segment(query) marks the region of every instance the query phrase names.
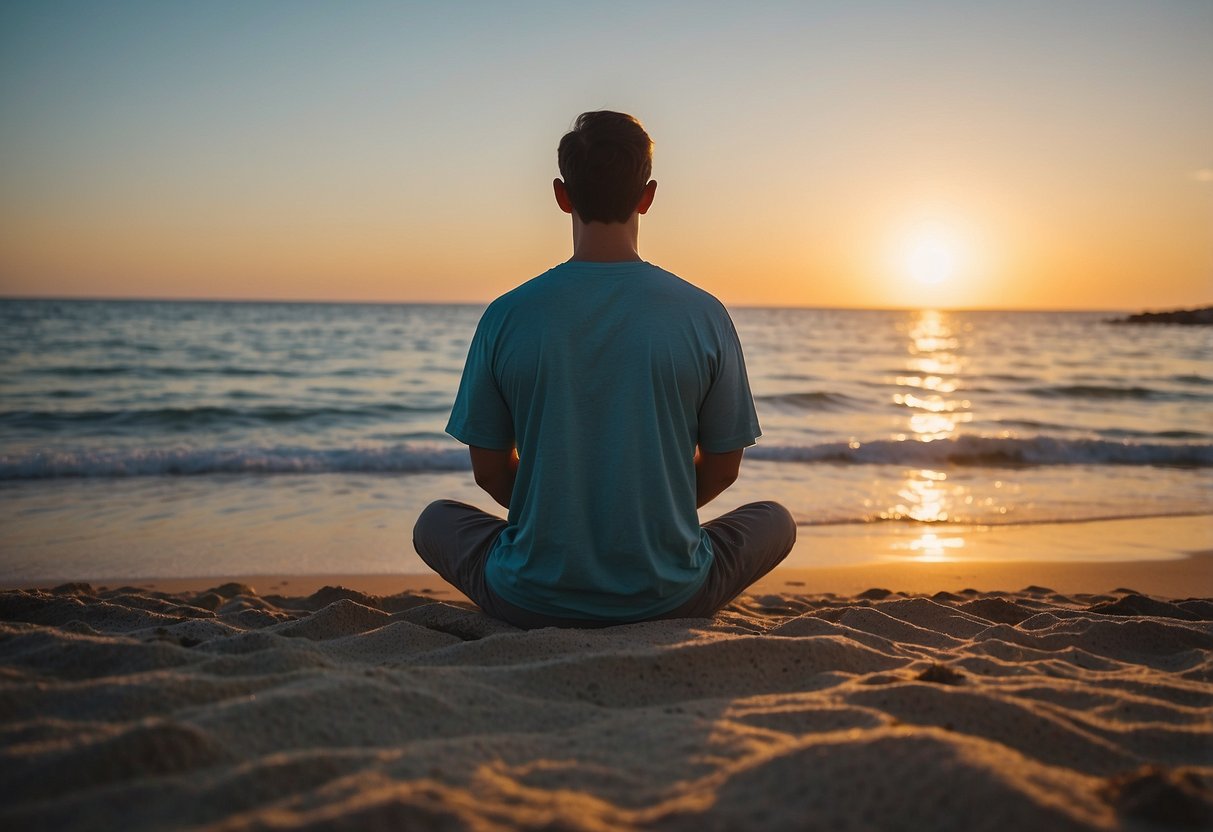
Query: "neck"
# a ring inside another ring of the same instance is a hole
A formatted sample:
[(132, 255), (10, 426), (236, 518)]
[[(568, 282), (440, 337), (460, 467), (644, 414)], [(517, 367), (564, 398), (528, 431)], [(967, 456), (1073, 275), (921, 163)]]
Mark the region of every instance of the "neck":
[(620, 223), (582, 222), (574, 212), (572, 219), (573, 247), (572, 261), (612, 262), (637, 261), (642, 259), (638, 252), (638, 238), (639, 216), (636, 212), (626, 221)]

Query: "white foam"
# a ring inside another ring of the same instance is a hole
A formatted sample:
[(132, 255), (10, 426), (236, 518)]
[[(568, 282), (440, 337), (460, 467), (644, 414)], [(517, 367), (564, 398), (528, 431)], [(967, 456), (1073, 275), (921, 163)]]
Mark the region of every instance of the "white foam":
[(467, 470), (470, 466), (466, 449), (405, 446), (379, 448), (313, 449), (294, 447), (211, 449), (178, 448), (155, 450), (36, 452), (24, 455), (0, 455), (0, 480), (41, 479), (73, 477), (117, 477), (175, 475), (254, 474), (300, 474), (346, 472), (416, 473)]
[[(0, 456), (0, 480), (178, 475), (350, 473), (418, 473), (468, 470), (468, 453), (460, 446), (405, 445), (385, 447), (360, 447), (337, 449), (313, 449), (297, 447), (83, 451), (33, 452)], [(807, 445), (760, 445), (746, 451), (750, 459), (797, 463), (826, 462), (865, 465), (963, 466), (982, 467), (1069, 465), (1099, 465), (1213, 467), (1213, 443), (1138, 443), (1092, 439), (1066, 439), (1044, 436), (1021, 438), (963, 436), (953, 439), (928, 442), (885, 440), (862, 443), (831, 442)]]
[(1020, 438), (962, 436), (952, 439), (931, 441), (903, 440), (885, 440), (847, 443), (837, 442), (807, 445), (758, 446), (747, 451), (749, 458), (788, 462), (832, 462), (858, 464), (933, 465), (941, 466), (952, 465), (991, 467), (1026, 465), (1131, 465), (1205, 467), (1213, 466), (1213, 444), (1189, 443), (1138, 443), (1092, 439), (1068, 439), (1044, 436)]

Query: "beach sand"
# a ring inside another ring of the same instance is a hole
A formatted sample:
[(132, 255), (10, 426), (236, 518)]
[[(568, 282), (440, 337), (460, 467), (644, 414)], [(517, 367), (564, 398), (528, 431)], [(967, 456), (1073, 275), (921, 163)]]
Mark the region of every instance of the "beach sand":
[(378, 829), (711, 830), (782, 829), (1031, 830), (1208, 828), (1213, 821), (1213, 605), (1207, 556), (1146, 564), (921, 564), (778, 571), (713, 619), (689, 619), (588, 630), (521, 631), (488, 618), (434, 578), (390, 576), (261, 576), (233, 582), (182, 580), (0, 592), (0, 827), (7, 829)]

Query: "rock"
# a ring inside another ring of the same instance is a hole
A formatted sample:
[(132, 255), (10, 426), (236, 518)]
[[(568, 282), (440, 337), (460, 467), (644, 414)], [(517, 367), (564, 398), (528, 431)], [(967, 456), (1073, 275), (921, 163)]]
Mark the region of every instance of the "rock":
[(1184, 310), (1175, 310), (1159, 312), (1147, 312), (1130, 315), (1124, 318), (1112, 319), (1107, 322), (1117, 324), (1168, 324), (1191, 325), (1213, 325), (1213, 306)]

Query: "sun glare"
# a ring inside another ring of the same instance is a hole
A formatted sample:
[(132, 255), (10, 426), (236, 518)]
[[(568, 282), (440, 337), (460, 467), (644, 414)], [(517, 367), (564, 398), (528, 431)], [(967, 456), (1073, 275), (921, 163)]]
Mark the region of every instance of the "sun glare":
[(959, 262), (959, 245), (954, 235), (945, 229), (937, 228), (919, 229), (907, 236), (902, 255), (902, 263), (906, 275), (921, 286), (938, 286), (953, 280), (957, 274)]

